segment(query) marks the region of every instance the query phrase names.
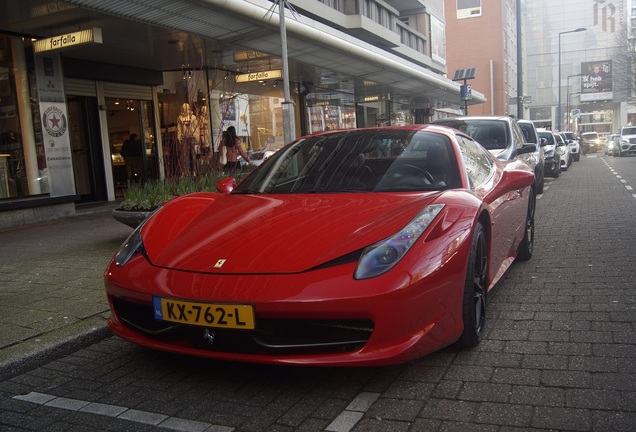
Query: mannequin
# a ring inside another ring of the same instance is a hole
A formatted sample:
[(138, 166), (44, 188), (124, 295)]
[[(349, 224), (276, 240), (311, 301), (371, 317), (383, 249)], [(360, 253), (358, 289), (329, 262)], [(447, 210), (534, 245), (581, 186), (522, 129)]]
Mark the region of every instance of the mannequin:
[(179, 152), (180, 169), (182, 173), (188, 175), (193, 174), (196, 168), (195, 163), (195, 153), (199, 135), (198, 120), (192, 111), (189, 103), (183, 103), (181, 113), (178, 118), (177, 125), (177, 137)]
[[(207, 113), (207, 106), (203, 105), (200, 109), (199, 120), (198, 118), (199, 136), (199, 145), (202, 147), (210, 147), (209, 121)], [(206, 150), (201, 149), (202, 155)]]

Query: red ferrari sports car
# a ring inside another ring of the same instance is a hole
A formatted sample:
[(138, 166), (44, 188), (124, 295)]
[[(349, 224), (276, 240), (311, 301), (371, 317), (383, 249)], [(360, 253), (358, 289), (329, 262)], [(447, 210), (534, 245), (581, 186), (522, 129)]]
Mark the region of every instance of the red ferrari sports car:
[[(171, 200), (136, 229), (116, 254), (105, 272), (105, 287), (112, 313), (108, 324), (115, 334), (149, 348), (218, 359), (276, 364), (345, 366), (354, 365), (382, 365), (408, 361), (454, 343), (467, 347), (478, 344), (484, 333), (487, 294), (515, 260), (531, 258), (533, 245), (535, 199), (532, 170), (520, 159), (502, 163), (467, 135), (445, 126), (417, 125), (411, 126), (331, 131), (300, 138), (279, 150), (238, 184), (232, 179), (223, 179), (217, 183), (218, 193), (196, 193)], [(533, 150), (528, 146), (517, 149), (518, 154)]]

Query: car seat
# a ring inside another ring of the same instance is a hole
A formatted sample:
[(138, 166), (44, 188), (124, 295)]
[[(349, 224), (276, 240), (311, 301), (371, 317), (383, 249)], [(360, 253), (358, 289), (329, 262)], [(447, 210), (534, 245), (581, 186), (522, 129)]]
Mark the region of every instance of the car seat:
[(446, 184), (447, 176), (450, 174), (448, 154), (445, 147), (438, 145), (433, 145), (427, 150), (426, 159), (426, 168), (433, 177), (436, 183), (442, 183)]

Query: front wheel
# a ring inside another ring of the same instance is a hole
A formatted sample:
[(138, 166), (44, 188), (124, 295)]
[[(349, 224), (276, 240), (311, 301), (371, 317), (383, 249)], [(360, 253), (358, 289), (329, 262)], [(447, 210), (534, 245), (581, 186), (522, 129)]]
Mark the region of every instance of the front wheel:
[(477, 221), (474, 231), (467, 265), (467, 269), (462, 303), (464, 330), (457, 343), (461, 347), (473, 347), (477, 345), (483, 337), (485, 329), (486, 299), (487, 281), (487, 271), (488, 261), (486, 236), (482, 224)]
[(543, 176), (540, 183), (537, 187), (537, 194), (541, 194), (544, 193), (544, 187), (545, 181)]

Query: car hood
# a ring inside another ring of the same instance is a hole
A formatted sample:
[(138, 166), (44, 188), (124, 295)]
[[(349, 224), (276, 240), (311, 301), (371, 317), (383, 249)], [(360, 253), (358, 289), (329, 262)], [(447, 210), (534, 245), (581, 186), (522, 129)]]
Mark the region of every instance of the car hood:
[(304, 271), (361, 249), (395, 233), (410, 221), (419, 211), (439, 197), (440, 192), (429, 193), (322, 194), (282, 195), (198, 194), (172, 200), (142, 226), (142, 237), (147, 258), (156, 266), (187, 271), (232, 274), (294, 273)]

